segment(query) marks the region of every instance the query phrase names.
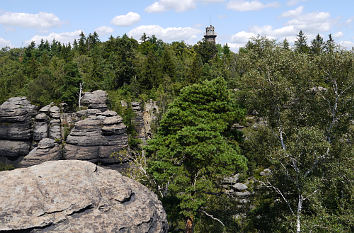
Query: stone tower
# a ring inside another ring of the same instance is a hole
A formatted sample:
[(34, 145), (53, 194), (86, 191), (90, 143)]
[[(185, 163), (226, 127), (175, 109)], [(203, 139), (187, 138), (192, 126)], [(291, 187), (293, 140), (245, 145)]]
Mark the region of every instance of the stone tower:
[(209, 27), (206, 27), (206, 32), (204, 36), (205, 40), (207, 41), (215, 44), (216, 42), (215, 38), (216, 38), (217, 35), (215, 34), (214, 29), (215, 29), (214, 26), (210, 25)]

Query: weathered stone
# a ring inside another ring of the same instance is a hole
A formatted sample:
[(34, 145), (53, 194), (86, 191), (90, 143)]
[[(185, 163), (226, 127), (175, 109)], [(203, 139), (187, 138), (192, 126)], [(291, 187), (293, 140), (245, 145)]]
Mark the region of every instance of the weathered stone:
[(12, 123), (6, 122), (0, 122), (0, 140), (2, 139), (6, 140), (10, 139), (15, 140), (22, 140), (27, 141), (25, 140), (30, 140), (32, 136), (32, 125), (29, 118), (29, 120), (28, 121), (22, 122), (16, 122)]
[(59, 119), (60, 117), (60, 108), (57, 106), (53, 106), (49, 109), (50, 115), (53, 119), (54, 118)]
[(269, 169), (264, 169), (261, 173), (260, 171), (260, 175), (263, 176), (267, 176), (271, 175), (271, 170)]
[(7, 157), (10, 159), (15, 159), (16, 157), (23, 156), (28, 154), (30, 150), (30, 142), (24, 141), (14, 141), (4, 140), (0, 140), (0, 155)]
[(0, 107), (0, 155), (13, 161), (17, 160), (20, 157), (25, 155), (29, 152), (30, 148), (30, 142), (32, 141), (33, 133), (32, 122), (32, 118), (37, 114), (36, 107), (29, 102), (25, 97), (13, 97), (4, 102)]
[(235, 190), (243, 191), (247, 189), (248, 188), (247, 185), (246, 185), (242, 183), (237, 183), (232, 186)]
[(31, 151), (28, 155), (26, 155), (20, 163), (20, 166), (24, 166), (24, 167), (36, 165), (47, 161), (53, 160), (57, 160), (62, 158), (62, 153), (60, 145), (56, 143), (53, 139), (48, 138), (44, 138), (39, 142), (38, 146)]
[(81, 101), (82, 105), (86, 106), (90, 109), (98, 109), (102, 111), (106, 111), (107, 109), (107, 96), (108, 96), (106, 92), (102, 90), (95, 90), (97, 91), (89, 92), (85, 92), (83, 96)]
[(48, 114), (42, 113), (38, 114), (37, 114), (35, 118), (36, 121), (48, 121), (49, 119), (50, 118), (46, 115)]
[(50, 125), (49, 134), (49, 136), (50, 138), (60, 140), (61, 138), (61, 128), (60, 124), (52, 124), (54, 125)]
[(9, 122), (7, 123), (16, 122), (25, 122), (31, 119), (36, 113), (36, 106), (30, 104), (26, 97), (12, 97), (14, 98), (10, 98), (1, 105), (0, 106), (0, 122)]
[(231, 184), (236, 184), (238, 180), (240, 175), (239, 174), (235, 174), (235, 175), (230, 177), (226, 177), (223, 181), (223, 184), (229, 184), (233, 185)]
[(19, 169), (11, 171), (1, 172), (0, 181), (0, 231), (33, 232), (58, 232), (62, 233), (71, 232), (166, 232), (168, 227), (165, 212), (155, 194), (142, 185), (135, 181), (123, 176), (116, 171), (99, 167), (92, 163), (81, 161), (50, 161), (32, 167)]
[(101, 114), (108, 117), (117, 116), (117, 113), (114, 111), (108, 110), (104, 112)]
[(48, 126), (47, 122), (35, 122), (34, 127), (33, 135), (33, 139), (36, 141), (39, 141), (43, 139), (48, 137)]
[(245, 192), (235, 192), (234, 194), (239, 197), (247, 197), (251, 195), (251, 193), (247, 191), (243, 191)]
[[(88, 161), (105, 163), (120, 163), (128, 161), (131, 157), (126, 153), (121, 153), (127, 150), (128, 144), (128, 136), (126, 131), (126, 127), (122, 122), (121, 116), (107, 117), (103, 115), (93, 116), (93, 115), (75, 123), (74, 127), (71, 131), (66, 140), (65, 151), (65, 159), (71, 159), (88, 160)], [(120, 155), (118, 157), (113, 155)], [(105, 121), (107, 125), (104, 124)]]
[(123, 120), (121, 116), (116, 116), (112, 117), (106, 117), (103, 122), (104, 125), (110, 125), (122, 123)]
[(102, 135), (106, 136), (111, 135), (118, 134), (116, 135), (124, 134), (126, 131), (126, 126), (122, 123), (118, 125), (110, 125), (106, 126), (108, 125), (102, 127)]
[(39, 112), (44, 113), (49, 113), (50, 108), (52, 107), (53, 103), (50, 104), (45, 106), (40, 109)]

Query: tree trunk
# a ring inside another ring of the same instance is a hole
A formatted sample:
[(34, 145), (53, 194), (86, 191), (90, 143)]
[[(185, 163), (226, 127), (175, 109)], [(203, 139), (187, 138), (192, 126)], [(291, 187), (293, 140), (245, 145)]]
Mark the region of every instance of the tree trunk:
[(186, 221), (185, 232), (186, 233), (193, 233), (194, 227), (193, 223), (193, 219), (192, 217), (188, 217)]
[(301, 224), (300, 217), (302, 209), (303, 197), (300, 193), (299, 195), (298, 203), (297, 214), (297, 231), (295, 232), (300, 233), (301, 231)]

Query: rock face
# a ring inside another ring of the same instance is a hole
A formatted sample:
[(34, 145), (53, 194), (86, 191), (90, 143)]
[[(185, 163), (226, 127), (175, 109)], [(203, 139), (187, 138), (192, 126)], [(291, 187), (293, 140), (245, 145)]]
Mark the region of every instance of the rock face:
[(107, 109), (107, 94), (105, 91), (101, 90), (95, 90), (97, 91), (89, 92), (85, 92), (83, 96), (81, 101), (82, 105), (86, 106), (90, 109), (98, 109), (102, 111), (108, 110)]
[(13, 165), (23, 167), (35, 165), (46, 161), (62, 159), (74, 160), (85, 160), (106, 165), (116, 165), (117, 169), (127, 167), (127, 162), (131, 159), (128, 146), (128, 137), (126, 127), (116, 112), (107, 110), (107, 92), (99, 90), (92, 92), (86, 92), (83, 97), (82, 102), (88, 109), (79, 111), (75, 113), (63, 113), (60, 108), (52, 104), (42, 107), (39, 111), (24, 97), (19, 97), (11, 98), (0, 106), (0, 162), (11, 162)]
[(69, 159), (86, 160), (97, 163), (98, 162), (104, 164), (111, 164), (128, 162), (130, 158), (128, 155), (128, 136), (126, 131), (126, 127), (123, 122), (121, 117), (117, 115), (117, 112), (109, 111), (102, 112), (96, 109), (89, 109), (78, 112), (79, 115), (88, 118), (76, 122), (74, 127), (71, 131), (66, 140), (65, 151), (65, 159)]
[(36, 147), (27, 155), (24, 158), (20, 163), (20, 166), (25, 167), (36, 165), (45, 162), (45, 161), (56, 160), (62, 159), (62, 154), (61, 145), (57, 143), (56, 143), (54, 139), (46, 138), (44, 138), (39, 142), (37, 147)]
[(134, 124), (138, 133), (138, 138), (145, 144), (146, 141), (152, 137), (152, 126), (153, 122), (157, 120), (157, 116), (159, 113), (159, 109), (156, 101), (154, 101), (150, 100), (150, 101), (144, 103), (144, 107), (142, 107), (142, 103), (138, 102), (132, 102), (131, 104), (133, 112), (134, 110), (135, 115)]
[(139, 232), (167, 232), (168, 227), (165, 213), (160, 202), (154, 194), (142, 185), (122, 175), (116, 171), (99, 167), (92, 163), (84, 161), (51, 161), (27, 168), (18, 169), (11, 171), (1, 172), (0, 179), (0, 231), (13, 232)]
[(25, 97), (14, 97), (9, 99), (0, 106), (0, 157), (6, 160), (15, 161), (27, 154), (30, 150), (33, 133), (32, 118), (36, 113), (36, 107), (29, 102)]

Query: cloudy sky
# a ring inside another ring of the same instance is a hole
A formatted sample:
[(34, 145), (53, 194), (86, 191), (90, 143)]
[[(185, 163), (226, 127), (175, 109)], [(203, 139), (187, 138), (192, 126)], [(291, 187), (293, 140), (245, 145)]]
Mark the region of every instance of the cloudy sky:
[(221, 44), (227, 43), (234, 51), (245, 44), (249, 38), (260, 35), (280, 41), (286, 38), (293, 43), (299, 30), (303, 30), (310, 41), (318, 32), (327, 40), (328, 34), (332, 34), (336, 42), (349, 49), (354, 46), (354, 0), (101, 0), (97, 1), (79, 0), (62, 0), (58, 1), (44, 0), (1, 0), (0, 9), (0, 47), (22, 47), (33, 41), (38, 42), (42, 39), (51, 41), (55, 39), (65, 43), (72, 42), (82, 31), (86, 34), (96, 31), (100, 36), (100, 40), (105, 41), (110, 35), (121, 36), (125, 33), (132, 37), (139, 39), (144, 32), (148, 35), (154, 35), (167, 42), (182, 40), (189, 44), (193, 44), (202, 39), (206, 27), (210, 24), (214, 25), (218, 36), (216, 41)]

